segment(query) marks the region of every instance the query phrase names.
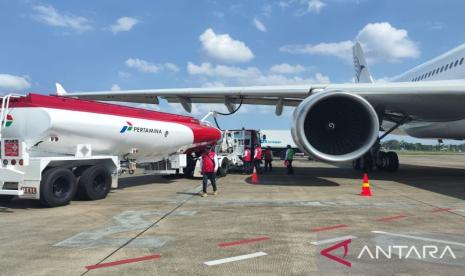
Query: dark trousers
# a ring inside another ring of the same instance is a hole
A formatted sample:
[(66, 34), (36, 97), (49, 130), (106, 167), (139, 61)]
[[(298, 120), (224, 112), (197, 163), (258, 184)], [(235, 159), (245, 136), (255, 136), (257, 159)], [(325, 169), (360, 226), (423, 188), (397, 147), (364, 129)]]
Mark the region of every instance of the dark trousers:
[(206, 173), (203, 173), (203, 192), (206, 193), (207, 193), (208, 179), (210, 179), (213, 189), (213, 191), (215, 191), (217, 190), (216, 181), (216, 176), (214, 172), (210, 172)]
[(244, 161), (243, 173), (248, 174), (251, 172), (251, 162), (249, 161)]
[(290, 174), (294, 174), (294, 171), (292, 165), (292, 161), (294, 160), (287, 160), (288, 164), (287, 165), (287, 173)]
[(271, 173), (272, 169), (272, 160), (265, 160), (265, 166), (264, 164), (265, 170), (265, 172), (269, 170)]
[(259, 174), (263, 173), (261, 171), (261, 160), (259, 159), (254, 159), (254, 166), (256, 170), (257, 173)]

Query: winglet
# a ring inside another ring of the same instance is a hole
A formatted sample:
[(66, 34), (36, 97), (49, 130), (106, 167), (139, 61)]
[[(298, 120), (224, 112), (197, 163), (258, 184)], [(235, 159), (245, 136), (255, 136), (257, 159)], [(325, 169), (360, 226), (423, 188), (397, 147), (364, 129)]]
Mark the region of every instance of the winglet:
[(67, 92), (66, 91), (60, 83), (56, 83), (55, 86), (56, 84), (56, 93), (58, 96), (62, 96), (67, 95)]
[(353, 52), (353, 56), (355, 75), (355, 82), (358, 83), (373, 83), (373, 79), (370, 74), (368, 70), (368, 68), (364, 55), (362, 48), (359, 42), (356, 42), (352, 48)]

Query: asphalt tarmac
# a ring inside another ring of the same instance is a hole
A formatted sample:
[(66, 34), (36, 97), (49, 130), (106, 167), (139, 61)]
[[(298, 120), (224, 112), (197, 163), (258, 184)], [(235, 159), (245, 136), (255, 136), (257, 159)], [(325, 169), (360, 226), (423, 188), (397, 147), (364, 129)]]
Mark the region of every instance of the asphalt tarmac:
[(42, 208), (37, 201), (17, 200), (0, 205), (0, 275), (164, 275), (332, 275), (336, 274), (371, 275), (463, 275), (465, 270), (465, 155), (400, 155), (401, 167), (397, 173), (371, 172), (368, 177), (373, 197), (361, 197), (362, 174), (353, 170), (348, 166), (335, 166), (312, 161), (295, 161), (295, 175), (286, 175), (281, 161), (275, 160), (275, 171), (261, 175), (258, 184), (253, 184), (248, 175), (232, 174), (218, 180), (219, 192), (218, 196), (198, 197), (201, 181), (181, 178), (164, 178), (157, 176), (138, 176), (121, 179), (119, 189), (114, 189), (106, 199), (98, 201), (73, 201), (70, 205), (57, 208)]

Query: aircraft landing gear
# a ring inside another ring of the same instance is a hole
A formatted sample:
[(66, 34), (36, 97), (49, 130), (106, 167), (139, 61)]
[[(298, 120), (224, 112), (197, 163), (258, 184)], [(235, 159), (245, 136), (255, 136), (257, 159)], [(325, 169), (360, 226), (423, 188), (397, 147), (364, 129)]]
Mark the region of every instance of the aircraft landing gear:
[(375, 168), (382, 171), (394, 172), (398, 170), (399, 166), (399, 159), (397, 153), (392, 151), (387, 152), (383, 151), (379, 151), (375, 152), (370, 151), (360, 158), (353, 161), (352, 165), (354, 170), (371, 171)]
[[(360, 158), (353, 161), (352, 165), (353, 165), (354, 170), (371, 171), (376, 167), (379, 170), (383, 171), (394, 172), (398, 170), (399, 166), (399, 159), (397, 153), (392, 151), (386, 152), (380, 150), (380, 141), (389, 134), (397, 128), (411, 119), (408, 117), (404, 117), (396, 122), (395, 126), (394, 126), (379, 137), (377, 141), (370, 151), (369, 151), (364, 155)], [(391, 119), (391, 121), (397, 121), (392, 119)]]

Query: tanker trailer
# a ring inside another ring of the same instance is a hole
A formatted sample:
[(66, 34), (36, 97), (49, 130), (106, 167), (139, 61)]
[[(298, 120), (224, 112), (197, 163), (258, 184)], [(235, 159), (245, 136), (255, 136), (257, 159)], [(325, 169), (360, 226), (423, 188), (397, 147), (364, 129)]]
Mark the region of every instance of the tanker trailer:
[(110, 190), (117, 187), (119, 172), (134, 170), (136, 164), (158, 164), (167, 162), (171, 165), (170, 169), (182, 170), (186, 165), (186, 156), (208, 144), (213, 144), (222, 137), (220, 131), (191, 117), (87, 100), (83, 100), (66, 97), (31, 94), (25, 96), (3, 96), (0, 117), (1, 126), (0, 131), (1, 144), (0, 169), (0, 199), (4, 201), (14, 197), (36, 199), (46, 206), (52, 207), (66, 205), (75, 197), (90, 200), (104, 199)]

